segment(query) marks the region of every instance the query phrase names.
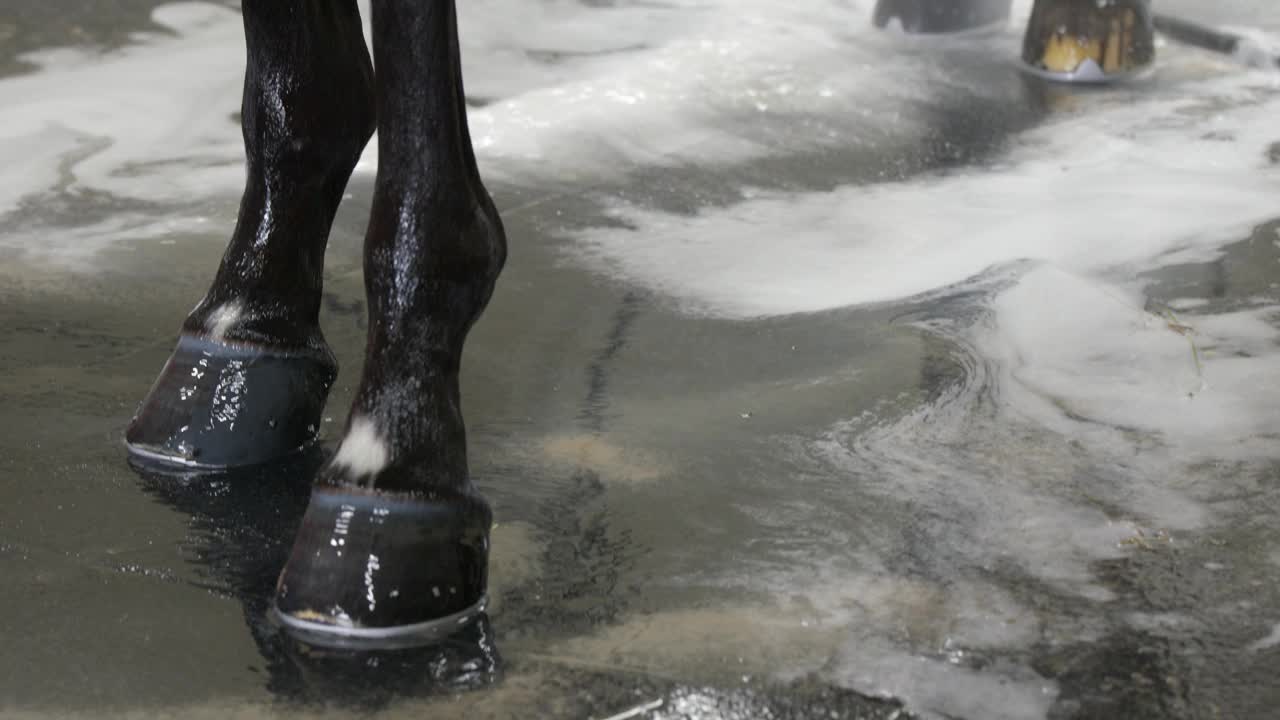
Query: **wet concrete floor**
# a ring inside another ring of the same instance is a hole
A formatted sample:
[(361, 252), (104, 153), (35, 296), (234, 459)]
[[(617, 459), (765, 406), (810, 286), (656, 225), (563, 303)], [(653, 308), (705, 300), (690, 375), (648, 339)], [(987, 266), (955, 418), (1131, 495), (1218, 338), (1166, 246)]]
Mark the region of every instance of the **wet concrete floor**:
[[(1280, 702), (1280, 427), (1257, 405), (1275, 396), (1280, 362), (1280, 203), (1199, 195), (1223, 222), (1144, 257), (1085, 272), (1078, 263), (1011, 256), (973, 273), (865, 302), (841, 302), (843, 286), (928, 271), (907, 223), (872, 278), (830, 281), (836, 301), (818, 297), (823, 266), (840, 265), (840, 239), (876, 227), (823, 225), (802, 204), (880, 188), (916, 197), (946, 183), (1024, 173), (1064, 116), (1116, 113), (1150, 95), (1171, 106), (1115, 136), (1188, 138), (1188, 143), (1250, 144), (1258, 130), (1247, 109), (1276, 103), (1280, 85), (1213, 58), (1171, 49), (1163, 76), (1147, 87), (1064, 94), (1028, 81), (1006, 64), (1014, 33), (985, 47), (893, 45), (902, 62), (941, 68), (905, 100), (911, 124), (869, 121), (846, 142), (810, 148), (788, 133), (850, 129), (848, 118), (808, 115), (803, 129), (743, 120), (736, 137), (777, 148), (716, 163), (635, 163), (614, 176), (565, 159), (563, 171), (542, 177), (506, 155), (480, 153), (513, 244), (499, 291), (469, 343), (463, 384), (474, 478), (495, 508), (491, 608), (485, 621), (435, 649), (363, 655), (321, 653), (284, 639), (263, 615), (320, 456), (235, 474), (160, 476), (128, 465), (120, 435), (216, 265), (237, 206), (234, 191), (154, 200), (87, 187), (72, 155), (60, 166), (69, 179), (34, 188), (0, 216), (0, 605), (0, 714), (15, 718), (340, 716), (367, 712), (389, 717), (746, 718), (1271, 718)], [(343, 367), (326, 415), (326, 450), (331, 450), (358, 378), (366, 324), (359, 251), (373, 177), (358, 171), (330, 239), (322, 326)], [(71, 42), (116, 51), (150, 28), (153, 2), (0, 13), (0, 72), (14, 78), (54, 73), (21, 53)], [(718, 212), (749, 237), (781, 219), (814, 288), (762, 284), (730, 245), (692, 255), (743, 290), (738, 295), (685, 277), (638, 246), (689, 221), (688, 247), (719, 232)], [(1124, 401), (1161, 403), (1175, 395), (1205, 427), (1126, 421)], [(1101, 216), (1150, 226), (1185, 193), (1172, 187)], [(1242, 182), (1273, 183), (1276, 158), (1250, 145)], [(1079, 160), (1120, 174), (1149, 158), (1121, 153)], [(1182, 125), (1216, 78), (1207, 128)], [(1234, 182), (1226, 160), (1205, 168), (1204, 185)], [(155, 172), (175, 180), (200, 165), (194, 158)], [(1113, 311), (1090, 306), (1118, 287), (1127, 292)], [(1263, 28), (1280, 26), (1276, 12), (1238, 16)], [(482, 80), (475, 104), (504, 111)], [(236, 134), (232, 107), (218, 108), (227, 138)], [(221, 8), (189, 32), (226, 21)], [(804, 246), (808, 224), (825, 244)], [(1077, 313), (1083, 328), (1049, 317)]]

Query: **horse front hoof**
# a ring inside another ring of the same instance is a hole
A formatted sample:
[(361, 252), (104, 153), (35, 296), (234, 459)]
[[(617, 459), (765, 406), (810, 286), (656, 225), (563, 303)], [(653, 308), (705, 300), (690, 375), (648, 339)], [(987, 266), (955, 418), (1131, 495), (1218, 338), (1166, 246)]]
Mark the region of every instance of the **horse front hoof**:
[(314, 490), (289, 560), (279, 578), (272, 618), (298, 641), (319, 647), (364, 650), (409, 648), (433, 644), (459, 631), (482, 616), (486, 603), (489, 532), (493, 517), (487, 504), (478, 495), (450, 492), (416, 494), (383, 492), (358, 488), (321, 486)]
[(887, 28), (895, 24), (904, 32), (911, 34), (949, 34), (993, 29), (1007, 23), (1010, 13), (1011, 0), (901, 0), (879, 0), (873, 12), (873, 24), (879, 28)]
[(255, 346), (226, 344), (184, 333), (126, 432), (126, 444), (132, 456), (143, 461), (181, 467), (222, 468), (255, 465), (287, 456), (308, 448), (317, 437), (324, 404), (336, 374), (336, 363), (330, 354), (315, 350), (291, 353)]
[(1037, 0), (1024, 39), (1022, 61), (1028, 72), (1046, 79), (1059, 82), (1099, 84), (1141, 76), (1153, 66), (1155, 55), (1153, 18), (1147, 0)]

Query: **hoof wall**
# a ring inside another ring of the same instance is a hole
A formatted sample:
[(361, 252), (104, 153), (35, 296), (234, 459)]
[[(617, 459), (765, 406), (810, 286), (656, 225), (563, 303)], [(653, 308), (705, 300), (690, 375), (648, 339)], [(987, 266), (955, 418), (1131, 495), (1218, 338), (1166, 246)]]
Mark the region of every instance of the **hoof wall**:
[(1152, 16), (1145, 0), (1117, 0), (1104, 4), (1088, 0), (1039, 0), (1034, 8), (1023, 44), (1022, 61), (1027, 72), (1054, 82), (1098, 84), (1128, 80), (1144, 75), (1153, 66), (1155, 54)]
[(279, 579), (272, 617), (284, 630), (302, 642), (321, 647), (353, 649), (389, 649), (430, 645), (464, 628), (481, 616), (486, 604), (488, 541), (492, 515), (487, 505), (477, 496), (452, 493), (423, 497), (320, 486), (314, 490), (288, 562)]
[(974, 33), (994, 29), (1007, 23), (1010, 13), (1011, 0), (949, 0), (942, 2), (935, 0), (879, 0), (873, 13), (873, 24), (879, 28), (887, 28), (895, 24), (908, 34), (941, 34)]
[(126, 432), (128, 451), (141, 460), (173, 466), (201, 468), (221, 468), (254, 465), (284, 457), (304, 449), (315, 441), (328, 392), (337, 372), (333, 359), (315, 354), (287, 354), (256, 347), (231, 346), (184, 334)]

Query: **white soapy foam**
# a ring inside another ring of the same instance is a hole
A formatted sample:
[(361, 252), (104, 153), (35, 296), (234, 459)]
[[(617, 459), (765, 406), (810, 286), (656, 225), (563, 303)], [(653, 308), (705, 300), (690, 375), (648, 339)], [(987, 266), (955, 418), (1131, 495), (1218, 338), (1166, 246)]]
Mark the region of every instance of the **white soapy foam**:
[(0, 232), (0, 249), (19, 249), (26, 260), (82, 272), (89, 272), (100, 269), (100, 264), (94, 262), (95, 256), (100, 252), (120, 245), (123, 240), (152, 240), (171, 245), (173, 235), (210, 229), (210, 218), (204, 215), (178, 211), (171, 215), (157, 216), (141, 212), (116, 212), (101, 220), (67, 227), (36, 223), (31, 226), (8, 232)]
[[(982, 311), (971, 322), (929, 321), (921, 326), (949, 340), (966, 374), (938, 398), (897, 420), (879, 421), (874, 412), (838, 425), (812, 449), (867, 497), (854, 500), (861, 533), (881, 539), (871, 547), (886, 574), (911, 569), (932, 583), (935, 598), (924, 613), (934, 625), (957, 627), (947, 647), (960, 653), (982, 648), (1024, 652), (1039, 644), (1068, 645), (1087, 641), (1081, 627), (1065, 616), (1032, 611), (984, 579), (993, 570), (1040, 582), (1085, 604), (1101, 604), (1089, 633), (1107, 634), (1105, 606), (1118, 599), (1095, 576), (1093, 563), (1168, 546), (1177, 533), (1199, 530), (1213, 521), (1212, 502), (1235, 493), (1242, 463), (1275, 461), (1274, 429), (1280, 426), (1280, 384), (1273, 381), (1280, 362), (1280, 314), (1275, 306), (1177, 319), (1148, 312), (1132, 290), (1041, 262), (988, 285)], [(846, 615), (849, 639), (829, 673), (857, 690), (903, 698), (909, 709), (930, 716), (1043, 718), (1056, 697), (1056, 687), (1019, 663), (1003, 662), (975, 674), (935, 643), (920, 645), (918, 632), (906, 643), (890, 617)], [(826, 598), (841, 592), (872, 607), (911, 608), (911, 594), (905, 586), (878, 602), (847, 574), (841, 581), (792, 577), (774, 586), (792, 597)], [(1021, 632), (1000, 634), (1000, 618), (1015, 620)], [(966, 607), (985, 609), (989, 617), (963, 612)]]
[[(1081, 431), (1073, 417), (1109, 425), (1118, 437), (1141, 433), (1173, 452), (1181, 463), (1213, 459), (1247, 461), (1276, 457), (1274, 433), (1280, 426), (1280, 384), (1276, 383), (1276, 348), (1280, 346), (1280, 310), (1274, 307), (1181, 319), (1144, 310), (1141, 300), (1106, 285), (1047, 266), (1029, 273), (993, 303), (994, 326), (983, 338), (979, 350), (1001, 366), (1004, 387), (1019, 394), (1012, 403), (1029, 417), (1073, 437)], [(1158, 447), (1146, 447), (1148, 457), (1162, 454)]]
[(1265, 149), (1280, 136), (1271, 119), (1280, 114), (1280, 86), (1272, 73), (1246, 74), (1187, 87), (1185, 97), (1107, 107), (1059, 119), (1028, 133), (998, 168), (959, 171), (915, 181), (840, 188), (828, 193), (759, 193), (757, 197), (729, 207), (706, 208), (691, 216), (614, 203), (611, 213), (620, 223), (578, 233), (582, 259), (627, 280), (683, 300), (692, 312), (738, 318), (812, 311), (903, 298), (966, 280), (992, 266), (1022, 259), (1040, 259), (1079, 271), (1100, 271), (1114, 266), (1204, 259), (1227, 241), (1240, 237), (1252, 224), (1280, 215), (1280, 172), (1265, 165)]
[[(947, 389), (939, 399), (894, 422), (882, 425), (870, 415), (837, 425), (826, 438), (815, 444), (815, 451), (848, 476), (858, 478), (858, 489), (905, 506), (903, 517), (937, 516), (956, 520), (931, 529), (938, 544), (926, 560), (938, 577), (954, 580), (999, 558), (1001, 563), (1079, 597), (1106, 600), (1111, 595), (1098, 584), (1087, 566), (1092, 561), (1122, 556), (1121, 542), (1138, 532), (1135, 522), (1115, 521), (1100, 509), (1079, 502), (1079, 477), (1090, 461), (1042, 430), (1009, 422), (1002, 402), (994, 401), (1004, 389), (998, 384), (1000, 368), (974, 355), (967, 357), (966, 382)], [(1108, 499), (1125, 492), (1112, 487), (1109, 477), (1086, 489)], [(903, 549), (887, 548), (886, 556), (898, 555)]]
[(1280, 39), (1274, 35), (1255, 28), (1224, 28), (1229, 32), (1238, 36), (1240, 40), (1233, 54), (1236, 60), (1246, 65), (1261, 68), (1274, 69), (1280, 61)]
[(907, 709), (918, 715), (934, 718), (982, 718), (986, 720), (1017, 720), (1046, 717), (1058, 695), (1057, 685), (1039, 677), (1029, 670), (1017, 669), (1007, 673), (994, 668), (976, 670), (945, 660), (906, 653), (887, 643), (870, 642), (860, 639), (849, 642), (837, 662), (838, 672), (845, 673), (856, 688), (877, 688), (876, 693), (889, 698), (907, 698)]
[(75, 195), (97, 190), (122, 198), (161, 202), (182, 202), (222, 191), (238, 189), (243, 180), (241, 140), (231, 116), (238, 108), (243, 75), (243, 40), (239, 15), (228, 9), (201, 3), (181, 3), (157, 7), (152, 19), (182, 35), (177, 38), (155, 35), (102, 57), (86, 51), (56, 50), (27, 57), (43, 71), (0, 80), (0, 106), (4, 106), (5, 120), (0, 126), (0, 148), (7, 161), (0, 170), (0, 216), (27, 200), (38, 203), (42, 194), (58, 191)]
[(1257, 641), (1249, 646), (1248, 649), (1255, 652), (1260, 651), (1267, 650), (1275, 647), (1280, 646), (1280, 623), (1277, 623), (1268, 636)]
[[(638, 11), (654, 33), (645, 37), (622, 35), (615, 46), (638, 48), (578, 63), (576, 76), (542, 89), (526, 90), (471, 114), (472, 135), (481, 156), (494, 159), (497, 173), (522, 175), (537, 170), (537, 163), (553, 162), (560, 180), (613, 176), (633, 166), (668, 166), (704, 162), (726, 163), (778, 152), (789, 147), (849, 142), (854, 130), (884, 110), (879, 124), (891, 119), (903, 132), (918, 122), (904, 111), (904, 100), (928, 96), (928, 66), (904, 57), (887, 63), (863, 21), (870, 9), (817, 3), (674, 3), (662, 10), (630, 8), (605, 13), (576, 11), (571, 26), (591, 27), (608, 37)], [(798, 132), (790, 119), (819, 115), (839, 130)], [(506, 56), (494, 54), (496, 64)]]
[[(476, 143), (489, 173), (546, 173), (549, 157), (558, 161), (551, 173), (564, 180), (573, 168), (614, 171), (617, 159), (660, 162), (669, 154), (690, 148), (682, 161), (728, 152), (741, 156), (764, 149), (719, 129), (716, 108), (775, 103), (803, 95), (809, 108), (822, 108), (833, 90), (789, 87), (787, 53), (812, 44), (814, 23), (802, 23), (805, 13), (831, 12), (818, 3), (813, 9), (775, 12), (764, 1), (739, 8), (730, 3), (604, 8), (561, 2), (531, 4), (494, 0), (463, 4), (461, 21), (469, 92), (476, 97), (507, 100), (472, 113)], [(41, 71), (0, 80), (0, 104), (5, 110), (0, 149), (7, 161), (0, 169), (0, 217), (20, 207), (38, 207), (56, 193), (76, 197), (93, 191), (128, 200), (180, 204), (239, 192), (243, 181), (243, 150), (234, 114), (239, 108), (244, 58), (241, 20), (234, 10), (202, 3), (184, 2), (157, 7), (153, 19), (178, 35), (139, 34), (137, 43), (108, 53), (55, 48), (25, 57)], [(782, 19), (794, 22), (798, 32), (785, 41), (773, 35)], [(360, 166), (367, 171), (376, 167), (372, 142)], [(24, 238), (0, 238), (7, 248), (27, 247)], [(47, 231), (44, 243), (57, 243), (63, 233)]]
[[(687, 2), (598, 5), (562, 0), (544, 0), (540, 2), (512, 2), (508, 0), (469, 0), (458, 5), (467, 94), (487, 100), (511, 97), (535, 89), (551, 87), (606, 71), (617, 55), (658, 47), (669, 39), (689, 33), (691, 27), (713, 21), (723, 5)], [(360, 3), (367, 19), (367, 2)]]
[[(724, 163), (811, 146), (858, 141), (866, 126), (902, 130), (917, 124), (906, 101), (930, 96), (935, 72), (919, 58), (884, 62), (889, 49), (866, 24), (871, 2), (783, 4), (759, 0), (601, 6), (555, 1), (534, 4), (491, 0), (462, 4), (460, 20), (468, 94), (490, 104), (471, 110), (472, 135), (486, 176), (587, 183), (648, 167), (707, 162)], [(239, 193), (243, 182), (243, 149), (234, 113), (239, 109), (244, 57), (241, 20), (234, 10), (202, 3), (184, 2), (157, 7), (153, 19), (177, 35), (139, 34), (136, 44), (105, 53), (68, 49), (42, 51), (24, 57), (40, 71), (0, 80), (0, 103), (7, 119), (0, 131), (0, 149), (11, 161), (0, 169), (0, 217), (20, 207), (39, 208), (53, 196), (78, 197), (94, 192), (129, 201), (178, 205)], [(376, 169), (376, 143), (370, 143), (356, 171)], [(827, 118), (817, 129), (794, 120), (817, 116)], [(6, 247), (25, 247), (16, 240), (0, 237)], [(58, 242), (62, 233), (49, 231), (46, 242)]]
[[(869, 128), (906, 133), (918, 124), (909, 102), (935, 94), (944, 77), (919, 57), (886, 57), (894, 48), (869, 28), (870, 0), (845, 3), (705, 0), (599, 6), (555, 0), (537, 3), (479, 0), (459, 8), (469, 94), (492, 103), (472, 111), (473, 134), (487, 175), (586, 182), (646, 167), (704, 162), (725, 163), (809, 147), (866, 141)], [(94, 191), (139, 201), (177, 203), (239, 192), (243, 173), (241, 141), (232, 114), (238, 109), (243, 67), (243, 41), (239, 16), (223, 7), (187, 2), (158, 7), (153, 18), (179, 36), (141, 35), (137, 44), (105, 54), (63, 49), (40, 52), (25, 58), (41, 67), (41, 72), (0, 80), (0, 102), (7, 110), (0, 141), (5, 157), (19, 159), (0, 169), (0, 215), (20, 206), (38, 204), (51, 192), (78, 194)], [(1030, 0), (1017, 0), (1013, 27), (1018, 27), (1031, 8)], [(359, 167), (368, 171), (377, 166), (372, 143)], [(795, 122), (821, 116), (818, 126)]]

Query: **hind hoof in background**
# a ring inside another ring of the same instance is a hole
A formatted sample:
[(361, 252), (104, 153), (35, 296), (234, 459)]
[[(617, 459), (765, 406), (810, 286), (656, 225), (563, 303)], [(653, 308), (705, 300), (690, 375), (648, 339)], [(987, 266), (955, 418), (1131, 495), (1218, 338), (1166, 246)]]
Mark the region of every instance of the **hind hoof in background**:
[(1153, 18), (1147, 0), (1037, 0), (1024, 39), (1022, 60), (1028, 72), (1053, 81), (1097, 84), (1132, 78), (1141, 75), (1152, 67), (1155, 57)]
[(250, 345), (227, 344), (184, 334), (126, 431), (126, 444), (134, 458), (163, 465), (202, 468), (225, 468), (253, 465), (281, 458), (306, 449), (316, 440), (328, 391), (336, 376), (336, 363), (330, 354), (315, 350), (292, 353)]

